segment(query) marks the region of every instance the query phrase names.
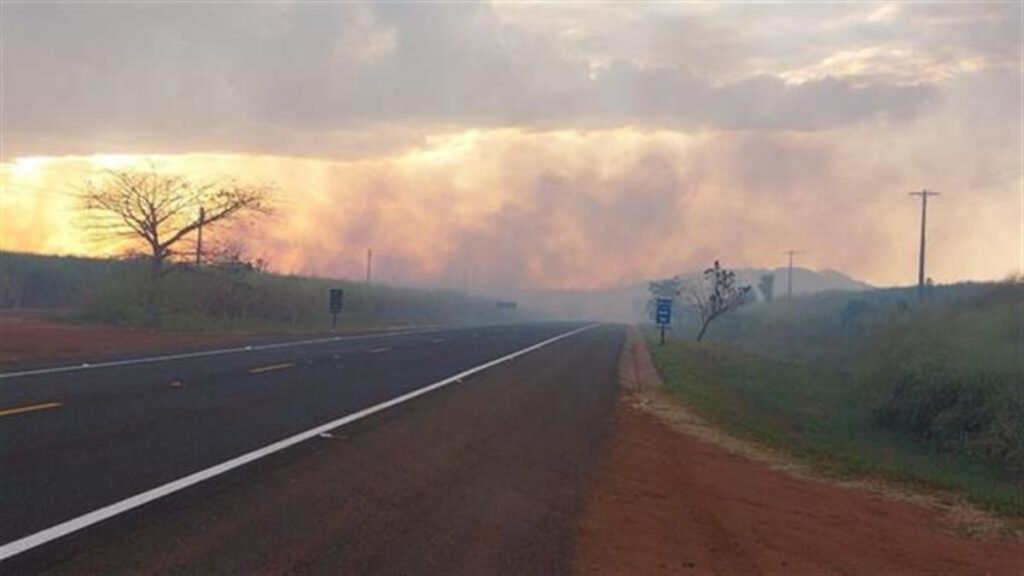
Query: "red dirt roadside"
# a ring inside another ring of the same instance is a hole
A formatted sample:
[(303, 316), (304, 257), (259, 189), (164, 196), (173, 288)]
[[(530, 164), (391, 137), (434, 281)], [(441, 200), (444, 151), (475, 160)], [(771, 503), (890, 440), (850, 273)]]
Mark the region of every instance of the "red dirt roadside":
[(99, 356), (209, 345), (243, 340), (253, 335), (233, 333), (201, 333), (175, 332), (126, 327), (68, 324), (55, 321), (45, 314), (5, 311), (0, 316), (0, 365), (8, 367), (23, 363)]
[(624, 374), (626, 382), (614, 413), (608, 444), (585, 496), (576, 549), (577, 575), (742, 574), (967, 574), (1016, 576), (1024, 574), (1024, 542), (1012, 535), (985, 540), (964, 538), (949, 530), (950, 519), (939, 510), (778, 470), (740, 455), (716, 443), (680, 432), (645, 405), (659, 400), (637, 383), (653, 372), (645, 352), (624, 353), (625, 362), (633, 355), (641, 360)]
[[(327, 330), (260, 331), (256, 330), (206, 331), (177, 331), (91, 324), (75, 324), (58, 321), (51, 311), (0, 310), (0, 367), (9, 369), (27, 363), (90, 359), (158, 351), (171, 351), (264, 342), (270, 339), (305, 338), (328, 334)], [(367, 325), (341, 328), (330, 334), (361, 333), (432, 327), (428, 325)]]

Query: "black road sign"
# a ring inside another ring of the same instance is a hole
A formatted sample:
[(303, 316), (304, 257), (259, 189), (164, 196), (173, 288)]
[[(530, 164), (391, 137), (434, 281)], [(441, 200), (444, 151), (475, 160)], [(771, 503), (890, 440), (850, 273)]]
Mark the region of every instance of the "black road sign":
[(336, 328), (337, 324), (337, 316), (341, 311), (343, 307), (343, 298), (344, 294), (343, 289), (337, 288), (331, 288), (329, 294), (329, 311), (332, 316), (332, 328)]
[(343, 305), (343, 289), (337, 288), (330, 289), (329, 304), (329, 309), (330, 313), (335, 314), (339, 313), (342, 309)]

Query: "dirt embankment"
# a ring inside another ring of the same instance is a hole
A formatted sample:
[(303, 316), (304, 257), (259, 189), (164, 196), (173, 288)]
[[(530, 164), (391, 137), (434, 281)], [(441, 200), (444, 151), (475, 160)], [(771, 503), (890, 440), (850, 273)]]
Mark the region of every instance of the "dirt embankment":
[(199, 347), (253, 338), (251, 334), (175, 332), (126, 327), (70, 324), (56, 321), (48, 314), (42, 313), (3, 311), (0, 315), (0, 365), (7, 368), (26, 363), (97, 357), (148, 351)]
[(76, 324), (57, 321), (51, 311), (2, 310), (0, 314), (0, 368), (11, 369), (21, 365), (44, 362), (79, 360), (89, 360), (150, 352), (164, 352), (322, 336), (327, 334), (358, 333), (431, 327), (427, 325), (390, 326), (386, 325), (339, 328), (335, 331), (298, 329), (287, 331), (246, 330), (216, 331), (181, 331), (95, 324)]
[(781, 456), (720, 433), (689, 412), (663, 390), (643, 343), (634, 336), (624, 349), (620, 372), (623, 390), (614, 413), (609, 443), (587, 492), (579, 532), (575, 565), (577, 574), (982, 574), (1015, 576), (1024, 574), (1024, 540), (999, 522), (963, 504), (949, 504), (928, 495), (915, 495), (874, 482), (840, 482), (814, 477), (812, 470)]

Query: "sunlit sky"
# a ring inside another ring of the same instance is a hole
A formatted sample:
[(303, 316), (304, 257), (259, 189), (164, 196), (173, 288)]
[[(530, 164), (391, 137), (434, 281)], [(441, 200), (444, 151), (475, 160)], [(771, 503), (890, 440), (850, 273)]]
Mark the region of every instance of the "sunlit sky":
[(376, 277), (382, 281), (499, 291), (508, 287), (558, 289), (605, 288), (701, 268), (716, 258), (734, 267), (784, 265), (784, 250), (800, 249), (799, 265), (838, 270), (879, 286), (915, 282), (920, 204), (906, 193), (926, 187), (943, 193), (929, 205), (928, 275), (939, 282), (1002, 278), (1021, 271), (1024, 260), (1024, 178), (1022, 174), (1022, 17), (1022, 3), (558, 3), (110, 2), (5, 3), (2, 9), (2, 150), (0, 154), (0, 249), (62, 254), (110, 254), (122, 249), (96, 243), (81, 230), (73, 192), (103, 170), (144, 162), (204, 179), (225, 178), (278, 186), (280, 209), (275, 219), (214, 233), (216, 243), (236, 242), (277, 271), (360, 278), (367, 248), (374, 249)]

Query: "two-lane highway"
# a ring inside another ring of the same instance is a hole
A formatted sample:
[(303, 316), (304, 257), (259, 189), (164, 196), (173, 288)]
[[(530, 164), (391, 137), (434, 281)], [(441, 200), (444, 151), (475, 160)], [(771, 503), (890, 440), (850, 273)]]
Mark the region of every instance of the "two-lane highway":
[(401, 333), (321, 338), (316, 340), (63, 367), (42, 368), (0, 375), (0, 539), (3, 558), (12, 557), (162, 496), (187, 487), (414, 396), (466, 378), (476, 377), (481, 371), (581, 334), (591, 326), (552, 323), (522, 325), (424, 330)]

